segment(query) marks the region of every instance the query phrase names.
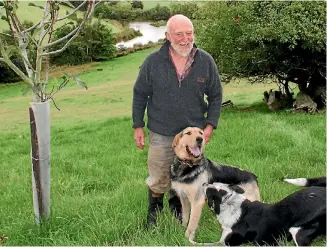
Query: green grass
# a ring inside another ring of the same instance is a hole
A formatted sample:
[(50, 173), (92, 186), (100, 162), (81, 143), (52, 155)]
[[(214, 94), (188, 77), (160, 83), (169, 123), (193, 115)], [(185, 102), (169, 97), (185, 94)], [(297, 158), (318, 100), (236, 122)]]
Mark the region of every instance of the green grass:
[[(80, 75), (81, 79), (88, 82), (89, 90), (84, 90), (75, 85), (65, 88), (55, 99), (62, 111), (58, 111), (52, 106), (51, 115), (51, 221), (41, 226), (34, 225), (32, 199), (30, 153), (30, 142), (28, 116), (28, 103), (31, 99), (30, 95), (21, 96), (21, 84), (0, 86), (0, 171), (0, 236), (7, 236), (8, 240), (3, 244), (8, 246), (19, 245), (125, 245), (190, 245), (184, 236), (184, 228), (176, 222), (167, 208), (160, 216), (158, 226), (151, 231), (147, 231), (144, 227), (147, 207), (147, 189), (145, 183), (147, 175), (147, 148), (142, 152), (134, 146), (131, 116), (132, 88), (140, 65), (151, 50), (147, 50), (96, 65)], [(326, 120), (324, 114), (296, 114), (289, 112), (270, 112), (262, 102), (262, 93), (274, 85), (250, 85), (243, 82), (224, 85), (224, 100), (232, 99), (235, 106), (223, 108), (218, 128), (206, 148), (206, 156), (218, 162), (232, 164), (251, 171), (258, 175), (262, 200), (266, 202), (275, 202), (300, 188), (282, 182), (283, 177), (309, 177), (320, 176), (326, 173), (326, 163), (325, 132)], [(220, 227), (213, 214), (205, 207), (196, 236), (197, 242), (214, 242), (220, 239)], [(326, 242), (320, 239), (313, 245), (325, 246)], [(295, 245), (292, 241), (283, 245)]]
[(161, 5), (159, 6), (165, 6), (170, 7), (170, 4), (173, 2), (169, 0), (164, 0), (162, 1), (143, 1), (144, 9), (145, 10), (156, 7), (158, 3), (159, 4)]
[[(159, 4), (161, 5), (159, 6), (166, 6), (170, 8), (171, 7), (171, 3), (175, 1), (171, 0), (167, 0), (157, 1), (145, 0), (144, 2), (143, 0), (144, 10), (145, 10), (156, 7), (158, 3)], [(188, 2), (192, 2), (191, 1), (195, 2), (199, 5), (200, 5), (204, 2), (203, 1), (193, 0), (188, 0)], [(183, 3), (183, 1), (180, 2)]]
[[(20, 0), (18, 3), (17, 15), (21, 22), (26, 21), (24, 20), (32, 21), (34, 24), (40, 21), (42, 17), (43, 11), (43, 9), (36, 7), (27, 5), (31, 2), (35, 4), (35, 5), (44, 7), (45, 1), (43, 0), (32, 1)], [(71, 12), (72, 8), (69, 7), (64, 5), (60, 5), (59, 17), (61, 17), (65, 16), (67, 11)], [(0, 31), (9, 30), (9, 26), (7, 22), (3, 20), (0, 19)], [(113, 25), (109, 22), (103, 22), (107, 27), (112, 29), (113, 33), (115, 33), (119, 31), (119, 29), (114, 25)], [(56, 24), (56, 28), (60, 27), (61, 25), (72, 20), (66, 19)], [(83, 12), (78, 10), (77, 14), (79, 18), (83, 17)], [(93, 18), (94, 21), (97, 18)]]

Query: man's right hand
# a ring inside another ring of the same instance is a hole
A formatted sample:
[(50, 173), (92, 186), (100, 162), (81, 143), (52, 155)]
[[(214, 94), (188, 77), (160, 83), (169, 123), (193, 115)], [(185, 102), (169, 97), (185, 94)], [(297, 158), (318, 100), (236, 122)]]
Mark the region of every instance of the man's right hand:
[(141, 126), (140, 128), (135, 128), (134, 131), (134, 140), (137, 147), (143, 150), (145, 146), (145, 135), (144, 130)]

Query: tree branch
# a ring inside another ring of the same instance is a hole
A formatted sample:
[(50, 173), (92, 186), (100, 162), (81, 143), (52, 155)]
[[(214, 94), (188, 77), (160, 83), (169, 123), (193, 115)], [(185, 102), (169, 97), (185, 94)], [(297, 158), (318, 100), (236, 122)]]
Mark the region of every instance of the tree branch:
[(87, 1), (88, 0), (84, 0), (78, 7), (76, 7), (74, 11), (67, 15), (58, 19), (56, 19), (56, 21), (60, 21), (65, 19), (69, 17), (78, 11)]
[(62, 42), (63, 41), (69, 38), (75, 34), (76, 34), (76, 32), (80, 29), (82, 25), (79, 25), (79, 26), (75, 28), (72, 32), (61, 38), (55, 41), (44, 46), (44, 48), (48, 48)]
[(44, 53), (40, 56), (44, 56), (56, 54), (61, 52), (65, 50), (72, 41), (77, 37), (85, 23), (87, 19), (89, 19), (94, 9), (94, 4), (94, 0), (93, 1), (93, 3), (89, 3), (89, 5), (84, 17), (84, 18), (81, 22), (77, 28), (76, 28), (70, 33), (64, 37), (53, 42), (45, 46), (44, 48), (48, 48), (65, 40), (69, 38), (70, 38), (67, 42), (61, 49), (53, 51), (46, 53)]
[[(84, 2), (77, 7), (74, 11), (67, 15), (62, 17), (55, 20), (55, 22), (63, 20), (71, 16), (79, 10), (87, 1), (88, 0), (84, 0)], [(31, 27), (25, 30), (24, 32), (28, 32), (33, 30), (38, 27), (41, 23), (42, 22), (39, 22), (37, 23)], [(48, 21), (44, 22), (44, 24), (52, 23), (50, 22), (52, 21)], [(49, 13), (46, 15), (46, 19), (48, 17)]]
[[(22, 32), (29, 32), (33, 30), (38, 27), (41, 23), (41, 21), (37, 23), (25, 30)], [(49, 12), (46, 16), (46, 19), (47, 17), (49, 14)]]
[(101, 0), (99, 0), (96, 4), (95, 2), (95, 7), (103, 1)]
[[(72, 36), (62, 48), (58, 50), (49, 52), (48, 53), (44, 53), (40, 56), (46, 56), (56, 54), (61, 52), (65, 50), (72, 41), (77, 37), (82, 26), (79, 26), (77, 31), (75, 32), (74, 36)], [(55, 43), (57, 42), (54, 42), (51, 44)], [(46, 48), (48, 47), (50, 46), (46, 46)], [(59, 43), (58, 41), (57, 43)]]
[(11, 35), (4, 33), (0, 32), (0, 36), (1, 35), (9, 37), (13, 37)]
[(3, 56), (1, 60), (3, 59), (4, 62), (18, 75), (34, 90), (34, 85), (30, 78), (27, 76), (13, 63), (12, 62), (5, 51), (3, 42), (0, 36), (0, 54)]

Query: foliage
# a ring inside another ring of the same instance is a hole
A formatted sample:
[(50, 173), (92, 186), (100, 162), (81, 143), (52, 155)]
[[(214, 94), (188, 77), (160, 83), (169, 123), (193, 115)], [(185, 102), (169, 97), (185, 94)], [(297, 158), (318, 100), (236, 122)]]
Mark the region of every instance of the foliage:
[(170, 9), (166, 6), (162, 6), (158, 4), (154, 7), (150, 9), (144, 10), (140, 8), (131, 8), (131, 5), (129, 4), (120, 3), (113, 6), (105, 3), (100, 3), (95, 9), (94, 14), (96, 17), (117, 20), (168, 20), (171, 15)]
[(197, 18), (197, 14), (198, 6), (195, 2), (172, 2), (170, 6), (171, 11), (171, 15), (182, 14), (186, 16), (191, 19), (193, 19)]
[(116, 44), (118, 42), (130, 40), (136, 37), (141, 36), (142, 36), (142, 33), (139, 31), (132, 28), (126, 27), (124, 27), (122, 31), (118, 33), (115, 34), (115, 38), (114, 39)]
[[(52, 63), (57, 64), (71, 64), (71, 65), (94, 61), (98, 61), (110, 59), (115, 56), (115, 51), (113, 35), (110, 29), (109, 29), (103, 24), (99, 20), (91, 24), (90, 23), (86, 24), (84, 28), (79, 37), (74, 40), (70, 45), (63, 53), (53, 56)], [(56, 31), (55, 36), (57, 40), (65, 36), (77, 27), (73, 24), (74, 25), (67, 25), (63, 27)], [(54, 49), (58, 49), (55, 46)]]
[(100, 3), (95, 9), (94, 14), (96, 17), (110, 19), (116, 20), (133, 19), (131, 18), (133, 11), (130, 5), (124, 4), (109, 5), (105, 3)]
[(324, 86), (326, 82), (326, 64), (325, 57), (326, 53), (325, 30), (326, 2), (299, 2), (261, 1), (259, 2), (239, 2), (232, 4), (228, 4), (221, 2), (205, 4), (198, 13), (199, 19), (197, 27), (198, 34), (197, 38), (198, 44), (213, 55), (217, 62), (221, 73), (226, 73), (230, 76), (260, 76), (264, 77), (271, 76), (275, 77), (286, 86), (289, 81), (296, 83), (311, 96), (314, 97), (315, 88)]
[(155, 20), (167, 20), (170, 18), (171, 14), (170, 9), (166, 6), (162, 6), (158, 3), (155, 7), (145, 11), (144, 13), (144, 17), (145, 15), (146, 19)]
[[(3, 62), (0, 62), (0, 84), (3, 83), (11, 83), (16, 82), (21, 80), (21, 78)], [(22, 59), (20, 59), (16, 57), (12, 57), (12, 61), (15, 65), (16, 66), (23, 71), (25, 71), (24, 66), (21, 60)]]
[(143, 9), (144, 7), (143, 2), (141, 1), (132, 1), (131, 4), (132, 8), (138, 8)]

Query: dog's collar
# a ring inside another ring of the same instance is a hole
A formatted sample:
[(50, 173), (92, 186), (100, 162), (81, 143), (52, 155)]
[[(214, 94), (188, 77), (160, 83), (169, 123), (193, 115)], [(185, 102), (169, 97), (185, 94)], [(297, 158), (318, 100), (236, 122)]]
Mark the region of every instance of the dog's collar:
[(182, 165), (186, 165), (190, 167), (193, 167), (194, 163), (189, 162), (191, 161), (186, 160), (178, 159), (178, 162), (182, 164)]
[[(199, 162), (194, 163), (188, 160), (181, 159), (177, 157), (176, 162), (177, 162), (183, 165), (187, 165), (188, 167), (192, 167)], [(202, 160), (202, 157), (201, 158)]]

